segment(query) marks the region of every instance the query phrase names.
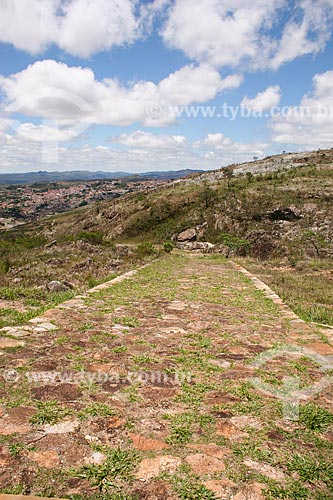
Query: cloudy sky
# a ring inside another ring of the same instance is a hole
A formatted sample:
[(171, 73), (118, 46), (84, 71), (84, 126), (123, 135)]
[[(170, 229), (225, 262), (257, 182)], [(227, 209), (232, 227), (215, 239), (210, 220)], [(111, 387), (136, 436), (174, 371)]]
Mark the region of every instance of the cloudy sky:
[(333, 0), (9, 0), (0, 0), (0, 172), (82, 169), (132, 172), (189, 168), (211, 169), (232, 163), (281, 152), (333, 147)]

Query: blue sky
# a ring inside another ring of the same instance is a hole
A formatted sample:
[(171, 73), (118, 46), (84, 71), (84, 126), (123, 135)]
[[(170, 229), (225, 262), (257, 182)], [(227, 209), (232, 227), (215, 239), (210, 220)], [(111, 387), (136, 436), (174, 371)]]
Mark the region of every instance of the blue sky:
[(333, 0), (185, 0), (1, 0), (0, 6), (0, 172), (79, 169), (133, 172), (188, 168), (211, 169), (232, 163), (281, 152), (333, 147)]

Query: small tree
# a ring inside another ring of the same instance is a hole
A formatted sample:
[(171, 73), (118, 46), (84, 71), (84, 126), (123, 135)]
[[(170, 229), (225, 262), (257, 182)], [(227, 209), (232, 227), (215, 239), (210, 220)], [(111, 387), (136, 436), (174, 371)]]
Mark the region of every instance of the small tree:
[(322, 257), (321, 256), (321, 250), (322, 250), (329, 245), (328, 244), (325, 239), (323, 235), (317, 232), (311, 230), (307, 230), (304, 234), (303, 237), (303, 241), (307, 243), (310, 243), (314, 249), (318, 258)]
[(205, 183), (204, 187), (200, 194), (201, 201), (202, 199), (205, 204), (206, 209), (212, 206), (216, 200), (217, 198), (217, 194), (215, 190), (210, 187)]
[(234, 177), (234, 173), (232, 167), (229, 166), (224, 168), (224, 177), (225, 177), (227, 181), (227, 185), (229, 189), (230, 187), (230, 182), (233, 177)]
[(174, 247), (172, 243), (168, 241), (164, 243), (163, 248), (166, 253), (170, 253), (173, 249)]
[(247, 172), (246, 175), (246, 176), (248, 183), (251, 183), (253, 180), (253, 174), (251, 172)]

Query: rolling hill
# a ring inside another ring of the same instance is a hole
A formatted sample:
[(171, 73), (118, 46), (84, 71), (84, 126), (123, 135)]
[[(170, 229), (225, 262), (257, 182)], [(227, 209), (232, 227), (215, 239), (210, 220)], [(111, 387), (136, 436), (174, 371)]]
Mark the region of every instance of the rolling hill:
[[(215, 171), (196, 174), (170, 182), (161, 187), (137, 193), (130, 193), (115, 200), (98, 202), (66, 213), (48, 217), (21, 226), (16, 229), (0, 233), (0, 268), (3, 300), (23, 300), (33, 303), (34, 289), (39, 296), (49, 280), (69, 280), (74, 290), (80, 291), (148, 258), (164, 243), (170, 241), (176, 242), (177, 234), (192, 227), (198, 241), (208, 241), (217, 245), (215, 250), (237, 259), (246, 259), (246, 264), (275, 287), (305, 317), (333, 324), (332, 264), (333, 260), (333, 150), (308, 153), (286, 154), (240, 165), (236, 165)], [(317, 291), (310, 300), (309, 295), (312, 288)]]

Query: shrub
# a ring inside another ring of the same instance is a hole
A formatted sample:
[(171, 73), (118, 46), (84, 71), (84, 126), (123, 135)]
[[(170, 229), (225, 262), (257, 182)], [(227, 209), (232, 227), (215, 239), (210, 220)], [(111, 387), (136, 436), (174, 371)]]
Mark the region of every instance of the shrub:
[(217, 237), (218, 242), (222, 243), (230, 248), (234, 250), (243, 249), (248, 249), (250, 245), (249, 241), (246, 240), (233, 235), (228, 233), (222, 233)]
[(143, 257), (152, 255), (156, 253), (156, 249), (154, 247), (151, 243), (146, 242), (139, 245), (138, 246), (136, 250), (137, 255), (139, 258), (143, 258)]
[(163, 248), (166, 253), (170, 253), (173, 249), (174, 247), (172, 243), (170, 242), (165, 242)]
[(0, 261), (0, 274), (5, 274), (9, 271), (10, 267), (10, 263), (8, 258), (6, 257)]
[(103, 234), (98, 231), (94, 232), (82, 231), (78, 234), (78, 238), (87, 242), (93, 245), (99, 245), (103, 244)]

